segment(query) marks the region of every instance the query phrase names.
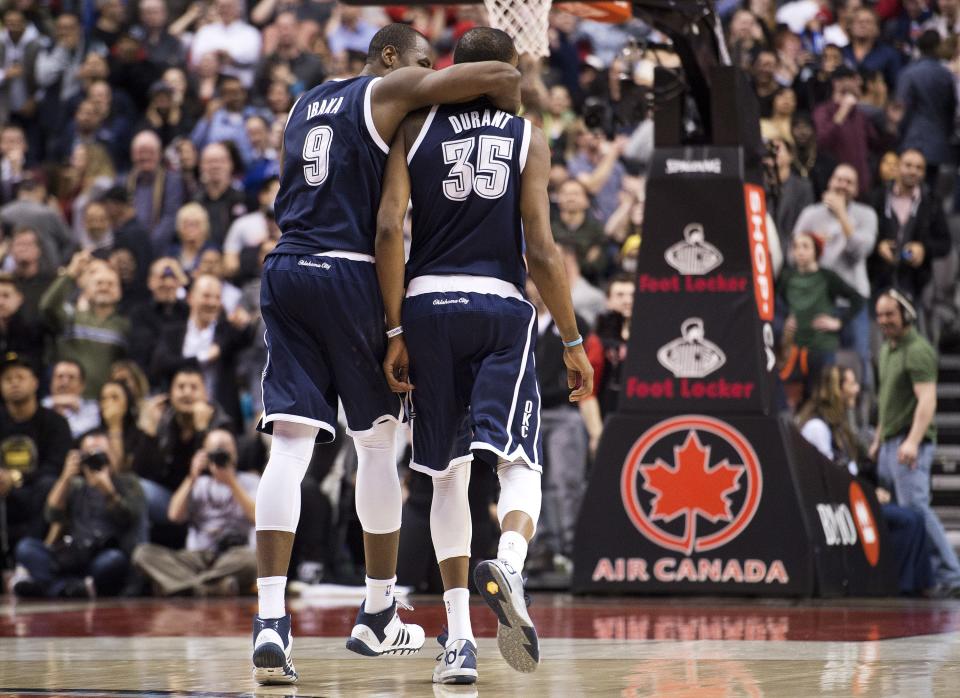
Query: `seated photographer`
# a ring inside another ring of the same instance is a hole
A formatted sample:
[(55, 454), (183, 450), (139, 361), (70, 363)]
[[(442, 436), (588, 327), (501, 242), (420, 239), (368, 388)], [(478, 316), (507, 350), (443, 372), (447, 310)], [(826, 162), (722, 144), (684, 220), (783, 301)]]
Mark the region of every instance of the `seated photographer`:
[[(145, 435), (146, 452), (139, 452), (134, 458), (134, 467), (141, 480), (147, 498), (149, 521), (154, 527), (169, 524), (167, 513), (172, 493), (190, 471), (192, 458), (203, 443), (208, 431), (230, 425), (230, 420), (217, 405), (211, 404), (203, 378), (203, 373), (197, 362), (188, 360), (173, 373), (168, 394), (161, 394), (148, 399), (140, 412), (139, 427)], [(150, 539), (178, 545), (182, 542), (182, 535), (178, 538), (174, 531), (153, 528)]]
[(185, 550), (176, 550), (149, 543), (138, 546), (134, 552), (134, 564), (152, 581), (159, 594), (166, 595), (188, 592), (198, 595), (231, 595), (251, 589), (257, 574), (255, 549), (253, 543), (255, 497), (260, 476), (247, 472), (236, 472), (237, 449), (233, 434), (218, 428), (207, 435), (202, 448), (194, 455), (189, 472), (171, 498), (168, 513), (171, 521), (189, 526)]
[(118, 472), (118, 461), (107, 434), (99, 429), (80, 437), (80, 449), (67, 453), (62, 473), (48, 495), (45, 515), (53, 527), (49, 545), (37, 538), (24, 538), (15, 549), (17, 568), (11, 582), (11, 591), (19, 597), (64, 597), (77, 598), (115, 595), (122, 589), (130, 568), (129, 555), (135, 542), (136, 526), (144, 507), (143, 493), (135, 475)]

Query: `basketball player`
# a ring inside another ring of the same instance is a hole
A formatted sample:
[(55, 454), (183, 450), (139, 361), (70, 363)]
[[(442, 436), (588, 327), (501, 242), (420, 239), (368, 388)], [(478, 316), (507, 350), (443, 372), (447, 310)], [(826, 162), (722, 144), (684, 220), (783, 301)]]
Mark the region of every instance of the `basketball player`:
[[(477, 588), (498, 618), (498, 644), (503, 657), (515, 670), (532, 672), (540, 661), (537, 635), (526, 609), (521, 572), (541, 507), (540, 399), (533, 360), (538, 314), (523, 294), (527, 266), (561, 332), (572, 402), (592, 394), (592, 372), (576, 324), (562, 258), (551, 236), (547, 190), (551, 155), (544, 135), (527, 121), (483, 98), (467, 104), (440, 106), (409, 116), (398, 132), (388, 161), (376, 241), (377, 268), (386, 312), (389, 341), (383, 372), (394, 391), (413, 391), (413, 469), (433, 476), (431, 530), (445, 591), (448, 632), (433, 675), (434, 683), (474, 683), (477, 678), (476, 645), (469, 618), (468, 568), (472, 530), (467, 492), (473, 458), (495, 465), (501, 487), (497, 511), (502, 530), (497, 559), (479, 563), (474, 576)], [(496, 60), (516, 65), (517, 55), (510, 36), (496, 29), (478, 28), (466, 32), (455, 47), (454, 64)], [(402, 222), (411, 193), (413, 205), (412, 248), (405, 270)], [(466, 418), (473, 434), (468, 445), (458, 440), (458, 428)]]
[(401, 491), (396, 469), (395, 428), (402, 414), (400, 399), (389, 390), (380, 367), (385, 351), (384, 318), (373, 261), (376, 210), (388, 147), (405, 113), (439, 101), (465, 101), (485, 95), (506, 110), (519, 105), (519, 73), (511, 66), (493, 62), (432, 71), (431, 49), (423, 36), (406, 25), (394, 24), (381, 29), (371, 41), (366, 66), (358, 78), (323, 83), (303, 94), (291, 110), (284, 134), (281, 186), (275, 206), (282, 237), (264, 265), (261, 300), (268, 357), (263, 376), (264, 415), (258, 428), (273, 435), (270, 457), (258, 490), (256, 506), (259, 612), (254, 621), (254, 677), (260, 683), (296, 683), (298, 676), (292, 663), (291, 622), (284, 605), (286, 575), (300, 507), (300, 485), (316, 443), (333, 440), (339, 397), (359, 456), (355, 503), (364, 534), (368, 590), (346, 647), (367, 656), (418, 651), (424, 642), (423, 629), (400, 621), (393, 596), (401, 514)]

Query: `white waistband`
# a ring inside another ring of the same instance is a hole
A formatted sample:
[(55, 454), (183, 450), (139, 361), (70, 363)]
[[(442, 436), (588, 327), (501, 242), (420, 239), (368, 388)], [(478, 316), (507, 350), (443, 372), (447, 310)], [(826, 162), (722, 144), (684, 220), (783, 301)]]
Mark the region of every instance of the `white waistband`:
[(407, 297), (431, 293), (443, 293), (456, 292), (489, 294), (507, 298), (523, 299), (516, 286), (508, 282), (491, 277), (468, 275), (425, 275), (414, 278), (409, 282), (406, 293)]
[(340, 258), (371, 263), (375, 263), (375, 258), (371, 255), (360, 253), (336, 250), (332, 250), (310, 255), (315, 256), (335, 258)]

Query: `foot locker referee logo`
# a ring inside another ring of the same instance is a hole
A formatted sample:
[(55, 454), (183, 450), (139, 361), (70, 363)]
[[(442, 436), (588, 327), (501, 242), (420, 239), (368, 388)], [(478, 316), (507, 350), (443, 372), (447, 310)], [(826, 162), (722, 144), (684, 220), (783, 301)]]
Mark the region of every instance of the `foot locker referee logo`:
[(628, 454), (621, 475), (621, 494), (626, 513), (641, 534), (659, 546), (688, 555), (718, 548), (732, 541), (749, 525), (758, 508), (762, 492), (762, 476), (756, 452), (744, 436), (728, 424), (715, 418), (698, 415), (686, 415), (661, 421), (641, 435)]

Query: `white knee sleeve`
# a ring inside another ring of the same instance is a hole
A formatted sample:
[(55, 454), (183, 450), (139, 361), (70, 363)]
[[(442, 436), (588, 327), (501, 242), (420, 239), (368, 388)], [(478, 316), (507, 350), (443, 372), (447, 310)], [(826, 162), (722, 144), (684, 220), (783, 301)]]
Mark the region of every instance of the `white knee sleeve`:
[(469, 557), (472, 534), (472, 523), (468, 496), (471, 468), (471, 462), (467, 461), (451, 465), (445, 473), (433, 477), (433, 494), (430, 517), (431, 535), (438, 562), (455, 557)]
[(396, 436), (397, 424), (391, 420), (376, 425), (369, 430), (353, 434), (358, 460), (355, 499), (358, 517), (364, 532), (375, 534), (385, 534), (397, 531), (401, 525), (402, 495), (396, 460)]
[(311, 461), (318, 428), (313, 426), (276, 420), (273, 424), (273, 435), (269, 459), (258, 487), (255, 507), (256, 530), (295, 532), (298, 524), (301, 504), (300, 485)]
[(501, 489), (500, 495), (497, 506), (497, 515), (502, 528), (505, 516), (512, 511), (519, 511), (527, 514), (531, 518), (535, 531), (541, 510), (542, 497), (541, 488), (541, 473), (529, 467), (522, 461), (508, 463), (499, 464), (497, 471)]

